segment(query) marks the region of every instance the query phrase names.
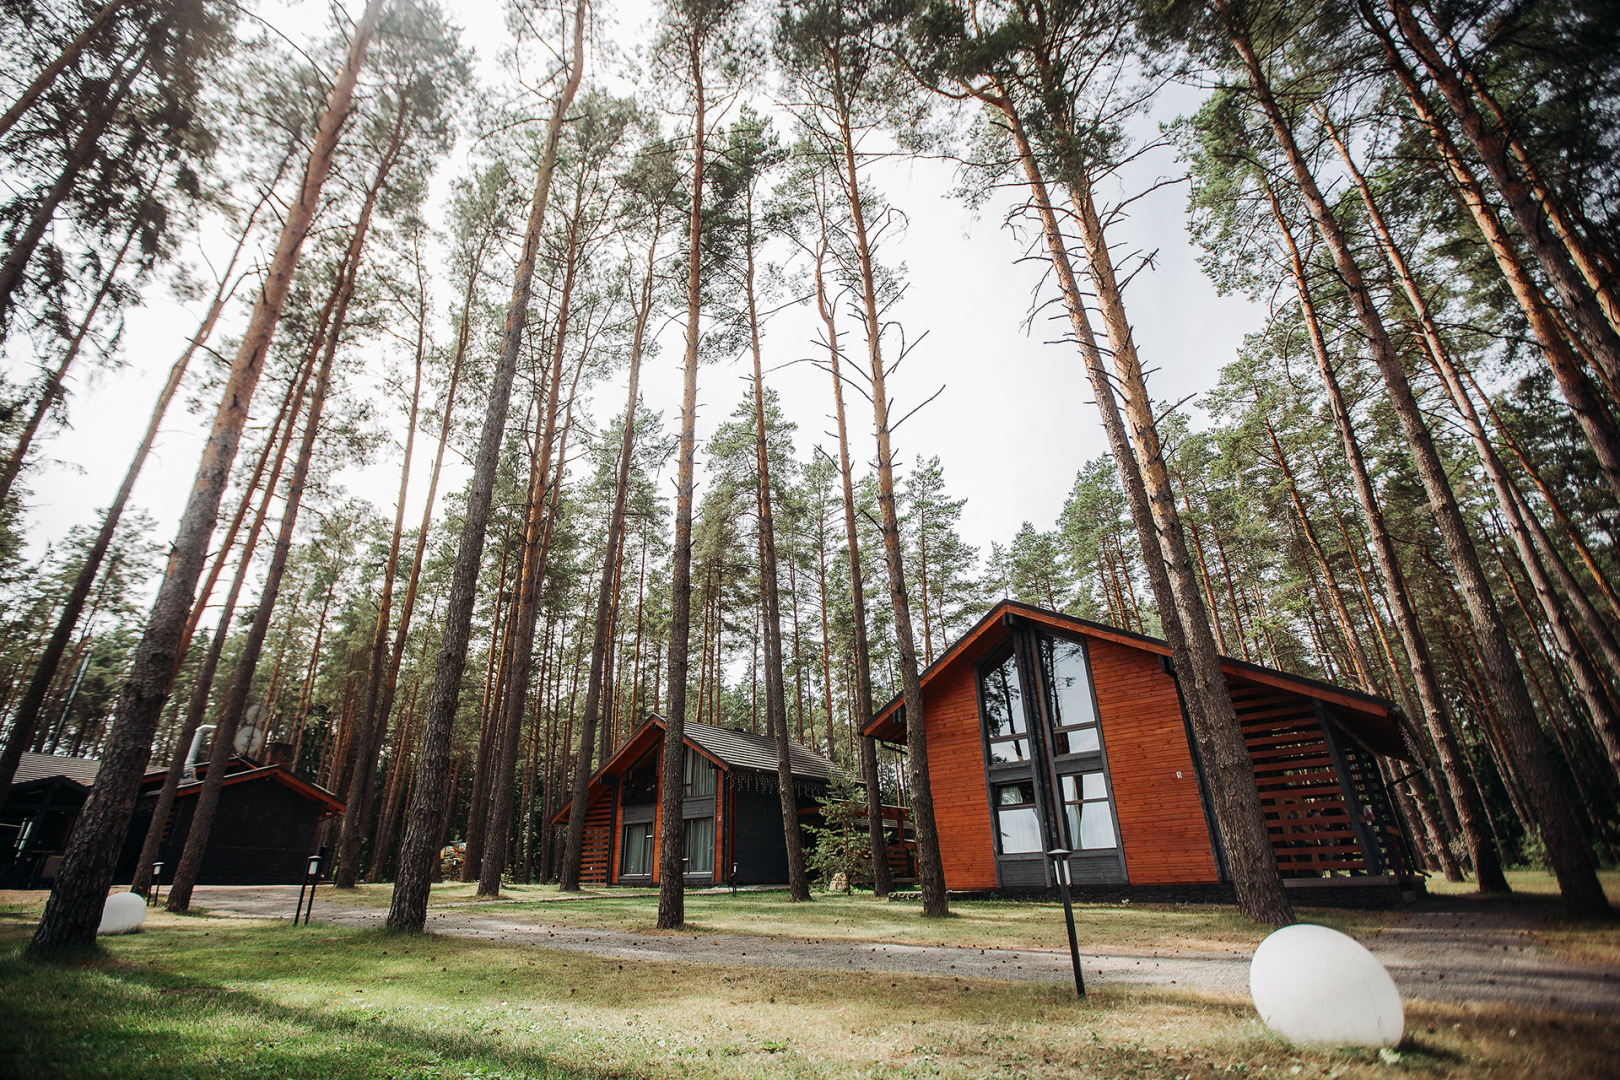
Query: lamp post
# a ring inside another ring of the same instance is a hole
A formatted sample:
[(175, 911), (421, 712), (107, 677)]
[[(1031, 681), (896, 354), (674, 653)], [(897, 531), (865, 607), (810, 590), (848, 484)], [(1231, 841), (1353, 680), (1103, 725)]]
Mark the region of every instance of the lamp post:
[(164, 861), (154, 861), (152, 872), (152, 887), (148, 897), (148, 906), (155, 906), (161, 898), (161, 878), (164, 867)]
[[(298, 905), (295, 910), (294, 925), (297, 926), (301, 915), (306, 926), (312, 914), (315, 895), (315, 887), (318, 883), (322, 860), (321, 854), (317, 853), (308, 857), (306, 876), (300, 888)], [(307, 911), (305, 910), (304, 897), (307, 888), (309, 900)]]
[(1083, 999), (1086, 995), (1077, 942), (1069, 885), (1069, 861), (1070, 851), (1062, 848), (1054, 848), (1047, 853), (1053, 862), (1065, 913), (1069, 945), (1077, 995)]

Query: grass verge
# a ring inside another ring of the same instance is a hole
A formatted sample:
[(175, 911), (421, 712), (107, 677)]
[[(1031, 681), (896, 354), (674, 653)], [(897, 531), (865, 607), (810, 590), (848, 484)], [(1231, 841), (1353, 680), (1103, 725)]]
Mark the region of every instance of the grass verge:
[(1616, 1025), (1515, 1009), (1414, 1004), (1408, 1011), (1408, 1036), (1393, 1063), (1368, 1050), (1303, 1051), (1269, 1036), (1245, 1004), (1154, 991), (1104, 990), (1079, 1003), (1062, 987), (924, 977), (620, 962), (531, 947), (340, 928), (153, 915), (146, 930), (74, 956), (42, 961), (21, 952), (32, 924), (28, 913), (12, 910), (0, 921), (0, 1060), (17, 1080), (75, 1077), (303, 1078), (418, 1077), (695, 1077), (750, 1078), (1073, 1077), (1166, 1080), (1234, 1074), (1277, 1077), (1589, 1078), (1612, 1075), (1620, 1054)]

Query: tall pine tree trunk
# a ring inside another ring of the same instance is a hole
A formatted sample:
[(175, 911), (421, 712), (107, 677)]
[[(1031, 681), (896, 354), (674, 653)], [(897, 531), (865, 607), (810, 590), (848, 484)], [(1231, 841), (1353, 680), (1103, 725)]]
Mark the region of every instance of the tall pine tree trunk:
[(777, 557), (771, 490), (760, 333), (755, 284), (753, 186), (747, 192), (745, 255), (745, 289), (753, 367), (753, 386), (756, 444), (758, 545), (762, 611), (767, 728), (775, 743), (779, 800), (787, 860), (790, 899), (797, 903), (811, 900), (804, 859), (796, 793), (790, 760), (785, 695)]
[[(827, 294), (822, 265), (826, 239), (814, 265), (818, 309), (825, 329), (829, 351), (828, 364), (833, 383), (846, 544), (850, 574), (852, 612), (853, 686), (857, 716), (851, 736), (859, 739), (859, 759), (867, 806), (868, 838), (873, 860), (875, 896), (887, 896), (893, 887), (883, 826), (881, 789), (874, 740), (859, 734), (874, 716), (866, 609), (849, 443), (840, 366), (840, 350), (833, 299)], [(826, 678), (828, 758), (834, 758), (833, 708), (830, 674), (830, 657), (826, 655), (827, 615), (823, 585), (824, 674)]]
[(897, 513), (885, 368), (881, 342), (883, 325), (876, 292), (876, 272), (868, 234), (848, 109), (840, 108), (838, 119), (843, 162), (840, 178), (852, 220), (861, 294), (861, 310), (865, 325), (877, 453), (876, 464), (881, 529), (889, 577), (900, 678), (906, 713), (907, 765), (912, 797), (911, 807), (917, 842), (917, 873), (924, 917), (943, 917), (949, 913), (928, 765), (926, 724)]
[[(1182, 694), (1186, 696), (1200, 756), (1207, 767), (1217, 826), (1242, 909), (1251, 918), (1274, 925), (1292, 922), (1292, 913), (1281, 883), (1253, 779), (1253, 769), (1222, 678), (1212, 703), (1208, 678), (1199, 679), (1200, 664), (1190, 645), (1183, 604), (1186, 599), (1172, 585), (1167, 548), (1145, 478), (1116, 400), (1070, 259), (1044, 179), (1015, 105), (1002, 93), (987, 99), (1004, 115), (1041, 220), (1048, 251), (1125, 492), (1172, 655), (1172, 665)], [(1207, 650), (1203, 661), (1220, 665), (1207, 615), (1201, 619)], [(1197, 583), (1183, 542), (1184, 586), (1197, 601)], [(1168, 494), (1167, 474), (1163, 494)]]
[(1405, 578), (1375, 490), (1323, 336), (1306, 275), (1304, 263), (1275, 193), (1268, 188), (1268, 198), (1280, 236), (1284, 240), (1310, 341), (1355, 486), (1358, 503), (1389, 607), (1402, 641), (1425, 722), (1436, 749), (1442, 775), (1458, 816), (1456, 824), (1464, 839), (1480, 890), (1492, 892), (1509, 890), (1498, 853), (1486, 833), (1485, 812), (1464, 772), (1465, 760), (1429, 648), (1412, 603)]
[(388, 173), (385, 166), (369, 189), (343, 261), (337, 298), (310, 401), (309, 414), (285, 498), (281, 523), (253, 620), (237, 662), (215, 731), (208, 769), (190, 823), (183, 852), (175, 872), (167, 903), (169, 912), (186, 912), (208, 842), (240, 721), (245, 715), (252, 684), (291, 550), (292, 540), (330, 386), (336, 351), (341, 343), (347, 312), (360, 270), (363, 250), (376, 197)]
[[(591, 772), (590, 746), (599, 720), (608, 649), (609, 611), (616, 558), (623, 536), (630, 475), (635, 445), (635, 419), (638, 402), (640, 362), (652, 306), (655, 261), (659, 224), (655, 218), (637, 308), (629, 361), (627, 405), (611, 514), (604, 549), (601, 585), (598, 591), (586, 694), (582, 709), (580, 748), (573, 767), (570, 809), (559, 888), (568, 892), (579, 891), (585, 820), (585, 796)], [(604, 752), (599, 757), (604, 764), (608, 756)]]
[(79, 816), (41, 922), (33, 938), (33, 948), (45, 949), (92, 942), (149, 754), (151, 738), (173, 683), (192, 594), (204, 563), (219, 504), (266, 354), (296, 267), (299, 249), (314, 217), (366, 51), (380, 15), (383, 0), (370, 0), (355, 29), (344, 67), (327, 98), (298, 197), (285, 211), (283, 229), (234, 361), (148, 624), (120, 695), (97, 783)]
[(394, 930), (421, 932), (425, 925), (428, 895), (437, 859), (449, 768), (451, 727), (457, 710), (495, 475), (515, 371), (527, 319), (534, 272), (555, 163), (561, 125), (583, 79), (586, 0), (580, 0), (575, 10), (568, 78), (556, 102), (546, 132), (545, 147), (525, 233), (479, 445), (447, 603), (442, 644), (430, 690), (417, 773), (399, 859), (399, 871), (387, 923)]
[(656, 924), (659, 929), (671, 929), (684, 924), (684, 837), (682, 807), (685, 722), (690, 643), (692, 524), (695, 478), (695, 414), (701, 329), (703, 206), (707, 123), (701, 35), (694, 29), (688, 44), (688, 59), (694, 94), (693, 165), (688, 240), (687, 303), (675, 527), (671, 569), (671, 599), (668, 668), (668, 701), (660, 766), (659, 899)]

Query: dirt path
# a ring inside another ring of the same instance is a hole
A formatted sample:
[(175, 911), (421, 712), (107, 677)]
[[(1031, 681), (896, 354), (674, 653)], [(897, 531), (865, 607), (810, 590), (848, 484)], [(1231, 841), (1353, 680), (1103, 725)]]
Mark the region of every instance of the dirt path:
[[(551, 925), (532, 915), (504, 914), (486, 903), (475, 910), (451, 907), (430, 910), (428, 930), (452, 936), (544, 946), (622, 960), (701, 964), (733, 964), (982, 979), (1068, 981), (1072, 976), (1066, 951), (918, 946), (866, 942), (814, 941), (736, 934), (635, 933)], [(1542, 914), (1533, 908), (1479, 910), (1468, 905), (1432, 901), (1424, 909), (1410, 913), (1364, 942), (1385, 964), (1405, 997), (1457, 1002), (1501, 1002), (1560, 1011), (1620, 1015), (1620, 969), (1568, 962), (1535, 946), (1532, 933)], [(1080, 954), (1088, 985), (1143, 985), (1243, 997), (1248, 993), (1248, 954), (1178, 951), (1142, 952), (1089, 950)], [(298, 889), (292, 886), (197, 887), (193, 901), (212, 915), (286, 919), (296, 903)], [(315, 902), (315, 918), (346, 926), (382, 926), (387, 910), (335, 902), (324, 888)]]

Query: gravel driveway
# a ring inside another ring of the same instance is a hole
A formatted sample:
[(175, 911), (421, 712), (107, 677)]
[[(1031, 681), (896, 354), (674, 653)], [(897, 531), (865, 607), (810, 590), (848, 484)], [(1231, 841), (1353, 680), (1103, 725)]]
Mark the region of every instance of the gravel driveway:
[[(435, 933), (577, 951), (611, 959), (699, 964), (749, 964), (768, 967), (1016, 980), (1067, 981), (1072, 977), (1066, 951), (922, 946), (843, 941), (813, 941), (735, 934), (640, 933), (550, 925), (531, 915), (502, 914), (498, 905), (430, 910), (427, 929)], [(1566, 961), (1536, 946), (1532, 936), (1542, 914), (1528, 905), (1486, 910), (1431, 900), (1364, 942), (1387, 967), (1405, 997), (1455, 1002), (1504, 1002), (1559, 1011), (1620, 1015), (1620, 969)], [(1088, 985), (1143, 985), (1247, 997), (1249, 954), (1174, 950), (1144, 952), (1090, 950), (1080, 955)], [(192, 901), (212, 915), (286, 919), (297, 901), (297, 886), (200, 886)], [(315, 903), (315, 916), (336, 925), (382, 926), (387, 910), (336, 902), (331, 889), (322, 887)]]

